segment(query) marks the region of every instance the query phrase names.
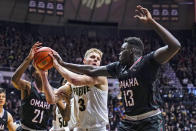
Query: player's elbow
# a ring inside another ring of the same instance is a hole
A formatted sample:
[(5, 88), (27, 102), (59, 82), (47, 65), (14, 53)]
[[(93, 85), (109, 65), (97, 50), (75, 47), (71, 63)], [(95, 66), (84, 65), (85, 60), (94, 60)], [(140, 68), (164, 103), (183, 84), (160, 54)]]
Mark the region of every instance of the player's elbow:
[(176, 52), (177, 50), (177, 52), (181, 49), (181, 45), (179, 41), (177, 40), (176, 40), (174, 48)]
[(16, 85), (16, 81), (12, 80), (11, 79), (11, 83), (14, 85)]
[(20, 90), (20, 89), (18, 85), (17, 81), (12, 79), (11, 82), (14, 87), (19, 90)]
[(181, 45), (177, 39), (174, 45), (173, 43), (172, 46), (167, 46), (167, 54), (172, 54), (172, 56), (179, 52), (180, 48), (181, 50)]
[(17, 83), (17, 80), (15, 74), (11, 79), (11, 81), (13, 85)]
[(75, 77), (77, 78), (72, 78), (70, 79), (70, 83), (76, 86), (80, 86), (81, 84), (80, 78)]

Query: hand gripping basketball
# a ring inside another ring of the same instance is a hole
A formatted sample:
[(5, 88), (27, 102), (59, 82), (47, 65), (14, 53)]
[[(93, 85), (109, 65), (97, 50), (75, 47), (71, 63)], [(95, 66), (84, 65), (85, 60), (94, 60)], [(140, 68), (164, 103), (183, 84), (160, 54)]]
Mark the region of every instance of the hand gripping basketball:
[(53, 66), (53, 60), (51, 56), (49, 54), (53, 53), (52, 52), (52, 49), (48, 47), (42, 47), (38, 49), (34, 55), (34, 62), (38, 68), (44, 71), (46, 71), (52, 68)]

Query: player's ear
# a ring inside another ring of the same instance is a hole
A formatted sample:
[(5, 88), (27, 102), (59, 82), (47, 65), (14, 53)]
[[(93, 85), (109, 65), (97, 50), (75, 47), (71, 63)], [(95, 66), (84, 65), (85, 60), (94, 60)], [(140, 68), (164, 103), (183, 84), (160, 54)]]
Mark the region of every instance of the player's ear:
[(84, 65), (86, 63), (86, 59), (84, 57), (83, 61)]

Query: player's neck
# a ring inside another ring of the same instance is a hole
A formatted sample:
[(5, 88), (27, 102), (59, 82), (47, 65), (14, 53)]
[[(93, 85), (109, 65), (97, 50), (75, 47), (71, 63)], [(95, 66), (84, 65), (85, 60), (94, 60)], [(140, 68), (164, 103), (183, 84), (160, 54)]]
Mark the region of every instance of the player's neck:
[(134, 64), (141, 56), (134, 55)]
[(4, 112), (3, 111), (3, 106), (0, 106), (0, 113)]
[(133, 58), (133, 60), (126, 66), (130, 68), (131, 67), (132, 68), (136, 62), (141, 56), (134, 55)]

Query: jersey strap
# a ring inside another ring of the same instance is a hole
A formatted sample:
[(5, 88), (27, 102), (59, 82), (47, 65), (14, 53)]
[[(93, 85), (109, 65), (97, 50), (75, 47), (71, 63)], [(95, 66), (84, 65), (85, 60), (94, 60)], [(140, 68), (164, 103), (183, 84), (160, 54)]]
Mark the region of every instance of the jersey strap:
[(141, 58), (142, 60), (142, 55), (141, 57), (136, 60), (138, 61), (135, 61), (133, 65), (129, 68), (131, 70), (139, 61), (140, 63)]

